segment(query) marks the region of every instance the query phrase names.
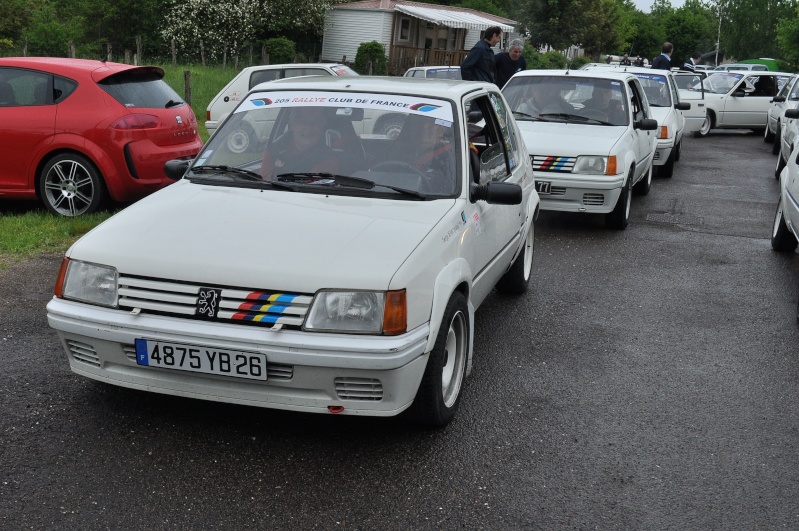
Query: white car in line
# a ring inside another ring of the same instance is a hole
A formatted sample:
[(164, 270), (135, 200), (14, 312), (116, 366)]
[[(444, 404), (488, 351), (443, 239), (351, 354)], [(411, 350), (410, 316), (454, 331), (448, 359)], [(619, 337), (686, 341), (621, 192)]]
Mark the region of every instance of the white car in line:
[[(780, 172), (778, 176), (780, 180), (780, 194), (775, 215), (771, 237), (771, 245), (774, 250), (780, 252), (794, 252), (799, 244), (799, 165), (797, 161), (799, 150), (795, 149), (788, 158), (788, 162)], [(799, 321), (799, 303), (797, 309), (797, 321)], [(799, 110), (795, 110), (798, 114)]]
[[(264, 84), (251, 91), (193, 161), (170, 161), (164, 171), (179, 181), (123, 210), (81, 238), (66, 253), (47, 312), (49, 324), (57, 331), (74, 373), (119, 386), (165, 394), (287, 410), (350, 415), (391, 416), (410, 408), (420, 422), (438, 426), (448, 423), (459, 406), (464, 380), (472, 368), (475, 311), (493, 290), (516, 294), (525, 292), (531, 274), (534, 248), (534, 223), (539, 207), (530, 158), (509, 108), (495, 84), (473, 82), (366, 77), (344, 79), (315, 77)], [(265, 115), (251, 124), (272, 124), (259, 154), (229, 151), (228, 135), (253, 114)], [(366, 114), (401, 114), (405, 121), (397, 138), (357, 132)], [(478, 122), (481, 137), (468, 141)]]
[[(259, 65), (243, 68), (207, 105), (205, 126), (210, 136), (218, 126), (246, 96), (252, 88), (261, 83), (290, 78), (308, 76), (358, 76), (356, 72), (346, 65), (335, 63), (292, 63), (286, 64)], [(253, 131), (245, 127), (228, 136), (229, 148), (232, 151), (244, 152), (252, 147)]]
[(604, 214), (606, 226), (623, 230), (628, 224), (633, 190), (641, 194), (648, 194), (651, 185), (654, 156), (657, 148), (658, 124), (653, 117), (640, 79), (634, 74), (606, 68), (597, 70), (529, 70), (515, 74), (503, 88), (503, 93), (514, 113), (528, 150), (532, 156), (537, 188), (543, 210)]
[(691, 104), (687, 102), (680, 102), (679, 92), (672, 73), (668, 71), (626, 66), (628, 67), (619, 67), (620, 71), (633, 73), (639, 78), (647, 98), (652, 115), (658, 122), (659, 128), (657, 133), (658, 141), (654, 161), (659, 176), (669, 178), (673, 176), (675, 162), (679, 160), (681, 156), (682, 141), (686, 127), (686, 122), (683, 112), (690, 110)]
[(783, 136), (783, 127), (787, 124), (784, 118), (785, 110), (799, 108), (799, 84), (796, 83), (799, 76), (793, 75), (788, 81), (784, 83), (777, 95), (771, 100), (771, 104), (768, 111), (768, 119), (764, 134), (764, 142), (773, 142), (772, 154), (778, 154), (781, 147)]
[(411, 77), (433, 79), (451, 79), (458, 80), (462, 79), (460, 68), (459, 66), (426, 66), (422, 67), (414, 67), (410, 68), (404, 73), (404, 77)]
[(750, 129), (759, 133), (766, 129), (768, 109), (772, 100), (784, 83), (788, 81), (793, 74), (777, 72), (769, 72), (748, 70), (738, 71), (714, 72), (689, 89), (680, 91), (681, 100), (696, 104), (697, 111), (704, 111), (703, 123), (695, 135), (701, 137), (706, 136), (713, 128), (736, 129)]

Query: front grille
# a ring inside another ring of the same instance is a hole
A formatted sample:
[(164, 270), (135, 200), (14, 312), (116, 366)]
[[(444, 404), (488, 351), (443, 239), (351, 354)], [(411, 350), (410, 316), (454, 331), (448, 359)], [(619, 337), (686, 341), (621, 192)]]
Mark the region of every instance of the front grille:
[(548, 172), (570, 172), (573, 170), (576, 160), (574, 157), (564, 157), (548, 156), (532, 155), (531, 157), (533, 165), (533, 169), (537, 171)]
[(564, 187), (558, 187), (552, 186), (550, 189), (550, 196), (555, 195), (565, 195), (566, 193), (566, 188)]
[[(267, 381), (290, 381), (293, 377), (293, 365), (275, 364), (267, 363)], [(128, 359), (135, 364), (137, 364), (135, 345), (125, 345), (123, 348), (123, 352)]]
[(272, 326), (280, 324), (287, 327), (298, 328), (302, 325), (313, 295), (284, 293), (272, 291), (183, 283), (165, 280), (125, 276), (119, 276), (119, 305), (121, 309), (137, 310), (141, 312), (178, 316), (197, 319), (207, 319), (198, 313), (200, 289), (206, 288), (221, 291), (213, 320), (238, 322)]
[(597, 193), (584, 193), (583, 196), (583, 204), (590, 206), (600, 206), (604, 204), (604, 195)]
[(101, 364), (97, 353), (93, 346), (91, 345), (73, 340), (67, 340), (68, 349), (73, 358), (77, 361), (91, 365), (99, 368)]
[(335, 386), (338, 397), (343, 400), (372, 401), (378, 401), (382, 400), (383, 394), (383, 390), (381, 381), (377, 379), (365, 378), (343, 377), (337, 377), (335, 380)]

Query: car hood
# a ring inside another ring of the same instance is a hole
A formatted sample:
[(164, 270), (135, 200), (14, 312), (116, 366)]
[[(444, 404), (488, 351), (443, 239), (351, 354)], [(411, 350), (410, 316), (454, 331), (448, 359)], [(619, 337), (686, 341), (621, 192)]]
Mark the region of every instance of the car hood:
[(517, 123), (530, 155), (554, 156), (607, 155), (625, 131), (627, 126), (605, 126), (568, 123), (538, 122), (518, 120)]
[(407, 201), (234, 188), (196, 184), (183, 180), (149, 196), (112, 217), (75, 243), (68, 253), (69, 258), (114, 266), (123, 274), (225, 286), (309, 292), (324, 288), (345, 288), (355, 286), (362, 289), (386, 289), (393, 275), (431, 229), (455, 205), (455, 200)]

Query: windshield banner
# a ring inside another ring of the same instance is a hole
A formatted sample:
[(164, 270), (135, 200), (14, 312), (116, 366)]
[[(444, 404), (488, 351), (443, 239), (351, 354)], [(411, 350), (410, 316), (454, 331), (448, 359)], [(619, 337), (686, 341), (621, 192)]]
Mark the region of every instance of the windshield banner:
[(395, 110), (399, 112), (423, 115), (446, 120), (452, 123), (453, 119), (452, 105), (447, 101), (420, 96), (409, 96), (385, 94), (308, 91), (270, 91), (251, 94), (234, 112), (238, 113), (266, 107), (302, 107), (306, 106), (321, 107), (359, 108), (381, 110)]

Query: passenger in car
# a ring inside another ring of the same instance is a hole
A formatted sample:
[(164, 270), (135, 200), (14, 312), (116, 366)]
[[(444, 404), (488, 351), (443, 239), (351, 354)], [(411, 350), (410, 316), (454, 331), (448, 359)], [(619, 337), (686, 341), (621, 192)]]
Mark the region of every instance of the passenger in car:
[(408, 165), (426, 177), (431, 190), (436, 193), (448, 193), (454, 190), (455, 178), (455, 150), (453, 124), (447, 121), (425, 116), (411, 114), (407, 117), (399, 135), (392, 145), (389, 155), (390, 159)]
[(288, 124), (287, 131), (268, 147), (264, 154), (261, 169), (261, 175), (266, 179), (272, 179), (284, 174), (303, 173), (338, 173), (340, 164), (339, 158), (334, 150), (327, 146), (325, 140), (326, 118), (326, 109), (319, 107), (293, 108)]
[(519, 106), (518, 111), (533, 116), (538, 116), (544, 114), (570, 114), (574, 112), (574, 108), (560, 96), (561, 88), (558, 83), (549, 83), (545, 81), (534, 83), (530, 86), (527, 99)]

